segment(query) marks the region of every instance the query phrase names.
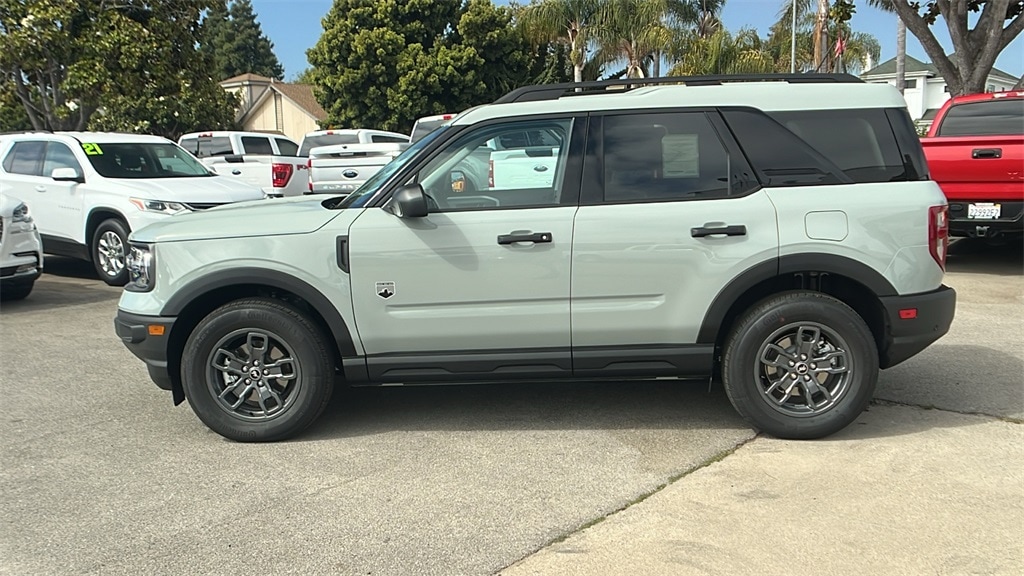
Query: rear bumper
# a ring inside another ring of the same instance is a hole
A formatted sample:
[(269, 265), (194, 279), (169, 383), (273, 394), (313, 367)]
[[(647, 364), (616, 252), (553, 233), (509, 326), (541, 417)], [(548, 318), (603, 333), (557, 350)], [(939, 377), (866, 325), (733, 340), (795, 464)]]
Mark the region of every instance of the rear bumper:
[[(119, 309), (114, 321), (115, 331), (129, 351), (139, 358), (146, 364), (150, 377), (159, 388), (166, 390), (173, 390), (173, 383), (168, 368), (167, 354), (168, 346), (168, 340), (175, 318), (171, 317), (146, 316), (128, 313)], [(150, 334), (150, 326), (163, 326), (163, 332), (160, 336)]]
[(1024, 234), (1024, 202), (1016, 201), (989, 201), (991, 203), (1000, 205), (1000, 217), (993, 219), (974, 219), (968, 218), (968, 208), (971, 203), (987, 202), (980, 199), (972, 202), (964, 201), (949, 201), (949, 228), (951, 236), (966, 237), (994, 237), (1004, 235), (1017, 235)]
[[(880, 363), (881, 368), (889, 368), (906, 360), (917, 354), (947, 333), (954, 317), (956, 304), (956, 291), (946, 285), (936, 290), (925, 293), (911, 295), (884, 297), (880, 299), (886, 314), (888, 329), (888, 336), (881, 352)], [(905, 315), (910, 315), (910, 309), (915, 311), (913, 318), (901, 318), (901, 311), (906, 311)]]

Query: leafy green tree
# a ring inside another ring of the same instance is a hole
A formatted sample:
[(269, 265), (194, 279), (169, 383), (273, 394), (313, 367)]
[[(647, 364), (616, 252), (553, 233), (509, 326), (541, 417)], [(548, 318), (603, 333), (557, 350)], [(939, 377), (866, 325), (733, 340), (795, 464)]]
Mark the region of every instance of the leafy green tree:
[(13, 91), (0, 86), (0, 133), (8, 132), (25, 131), (32, 129), (32, 125), (26, 113), (25, 109), (17, 98)]
[(172, 137), (185, 130), (230, 125), (233, 119), (233, 101), (209, 75), (209, 63), (196, 50), (198, 24), (203, 11), (210, 8), (214, 0), (176, 0), (172, 2), (81, 0), (6, 0), (0, 3), (0, 30), (7, 46), (0, 53), (0, 70), (24, 108), (34, 130), (82, 130), (90, 127), (112, 130), (144, 131)]
[(200, 38), (201, 51), (214, 61), (215, 76), (220, 80), (247, 73), (252, 73), (280, 80), (284, 79), (284, 70), (273, 50), (273, 44), (263, 33), (254, 13), (250, 0), (233, 0), (229, 8), (217, 2), (203, 20)]
[[(918, 40), (944, 79), (952, 96), (984, 91), (987, 79), (998, 57), (1012, 41), (1024, 31), (1024, 0), (868, 0), (869, 4), (894, 12)], [(940, 18), (945, 21), (953, 47), (953, 54), (947, 54), (930, 29)], [(981, 12), (975, 19), (970, 16)]]
[(754, 29), (742, 29), (734, 36), (719, 26), (718, 28), (707, 29), (704, 33), (692, 32), (674, 47), (673, 53), (679, 58), (670, 70), (670, 74), (683, 76), (698, 75), (760, 73), (769, 73), (775, 71), (775, 61)]
[(564, 43), (568, 48), (568, 54), (573, 70), (573, 78), (576, 83), (584, 80), (584, 70), (590, 60), (589, 53), (599, 8), (602, 2), (598, 0), (536, 0), (523, 8), (518, 21), (530, 39), (538, 43), (555, 42)]
[(319, 100), (328, 113), (328, 124), (408, 131), (417, 117), (456, 111), (493, 100), (507, 91), (528, 81), (532, 62), (529, 45), (520, 30), (511, 24), (512, 12), (509, 8), (496, 6), (488, 0), (471, 0), (464, 5), (461, 0), (336, 0), (323, 21), (324, 32), (314, 47), (306, 52), (312, 68), (310, 76)]
[(674, 33), (664, 22), (668, 8), (666, 0), (604, 0), (599, 9), (594, 34), (598, 47), (598, 58), (605, 62), (626, 61), (626, 76), (643, 78), (649, 75), (648, 71), (653, 55), (671, 42)]

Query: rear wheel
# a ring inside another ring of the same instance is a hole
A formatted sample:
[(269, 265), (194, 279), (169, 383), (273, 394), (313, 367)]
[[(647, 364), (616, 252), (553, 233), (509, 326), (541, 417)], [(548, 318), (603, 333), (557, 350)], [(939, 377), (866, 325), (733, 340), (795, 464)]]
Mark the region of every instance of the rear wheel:
[(865, 408), (873, 395), (879, 371), (877, 350), (872, 334), (861, 317), (844, 303), (825, 294), (809, 292), (792, 292), (773, 296), (757, 304), (741, 317), (727, 339), (723, 364), (723, 381), (729, 398), (739, 413), (756, 428), (779, 438), (806, 439), (823, 437), (842, 429), (855, 420)]
[(284, 303), (270, 299), (250, 298), (223, 305), (203, 319), (188, 338), (183, 355), (182, 377), (185, 394), (195, 413), (212, 430), (230, 439), (238, 441), (274, 441), (292, 437), (308, 427), (324, 410), (332, 394), (334, 383), (334, 355), (326, 346), (327, 339), (307, 316)]
[(97, 228), (93, 236), (91, 248), (91, 256), (96, 270), (102, 280), (112, 286), (122, 286), (127, 283), (128, 277), (125, 260), (128, 249), (128, 231), (126, 225), (120, 220), (111, 218), (102, 222)]

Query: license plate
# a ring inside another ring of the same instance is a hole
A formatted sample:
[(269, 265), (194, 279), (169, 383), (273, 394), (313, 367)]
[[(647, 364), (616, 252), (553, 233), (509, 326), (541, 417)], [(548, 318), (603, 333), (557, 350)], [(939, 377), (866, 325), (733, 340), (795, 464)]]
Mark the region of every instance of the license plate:
[(1000, 217), (1001, 213), (1001, 204), (989, 203), (976, 203), (968, 205), (968, 218), (973, 219), (996, 219)]

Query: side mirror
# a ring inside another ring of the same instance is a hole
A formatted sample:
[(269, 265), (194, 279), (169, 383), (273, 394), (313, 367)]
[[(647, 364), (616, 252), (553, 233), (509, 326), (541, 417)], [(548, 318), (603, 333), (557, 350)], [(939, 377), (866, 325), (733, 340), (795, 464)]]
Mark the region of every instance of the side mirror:
[(451, 188), (451, 193), (461, 193), (466, 191), (466, 177), (464, 172), (460, 170), (454, 170), (450, 172)]
[(70, 167), (63, 167), (59, 168), (55, 168), (51, 174), (51, 178), (56, 181), (71, 181), (79, 183), (84, 183), (84, 177), (79, 173), (77, 169)]
[(389, 212), (400, 218), (418, 218), (427, 216), (428, 212), (428, 206), (426, 197), (420, 184), (411, 184), (399, 188), (385, 206), (385, 209)]

